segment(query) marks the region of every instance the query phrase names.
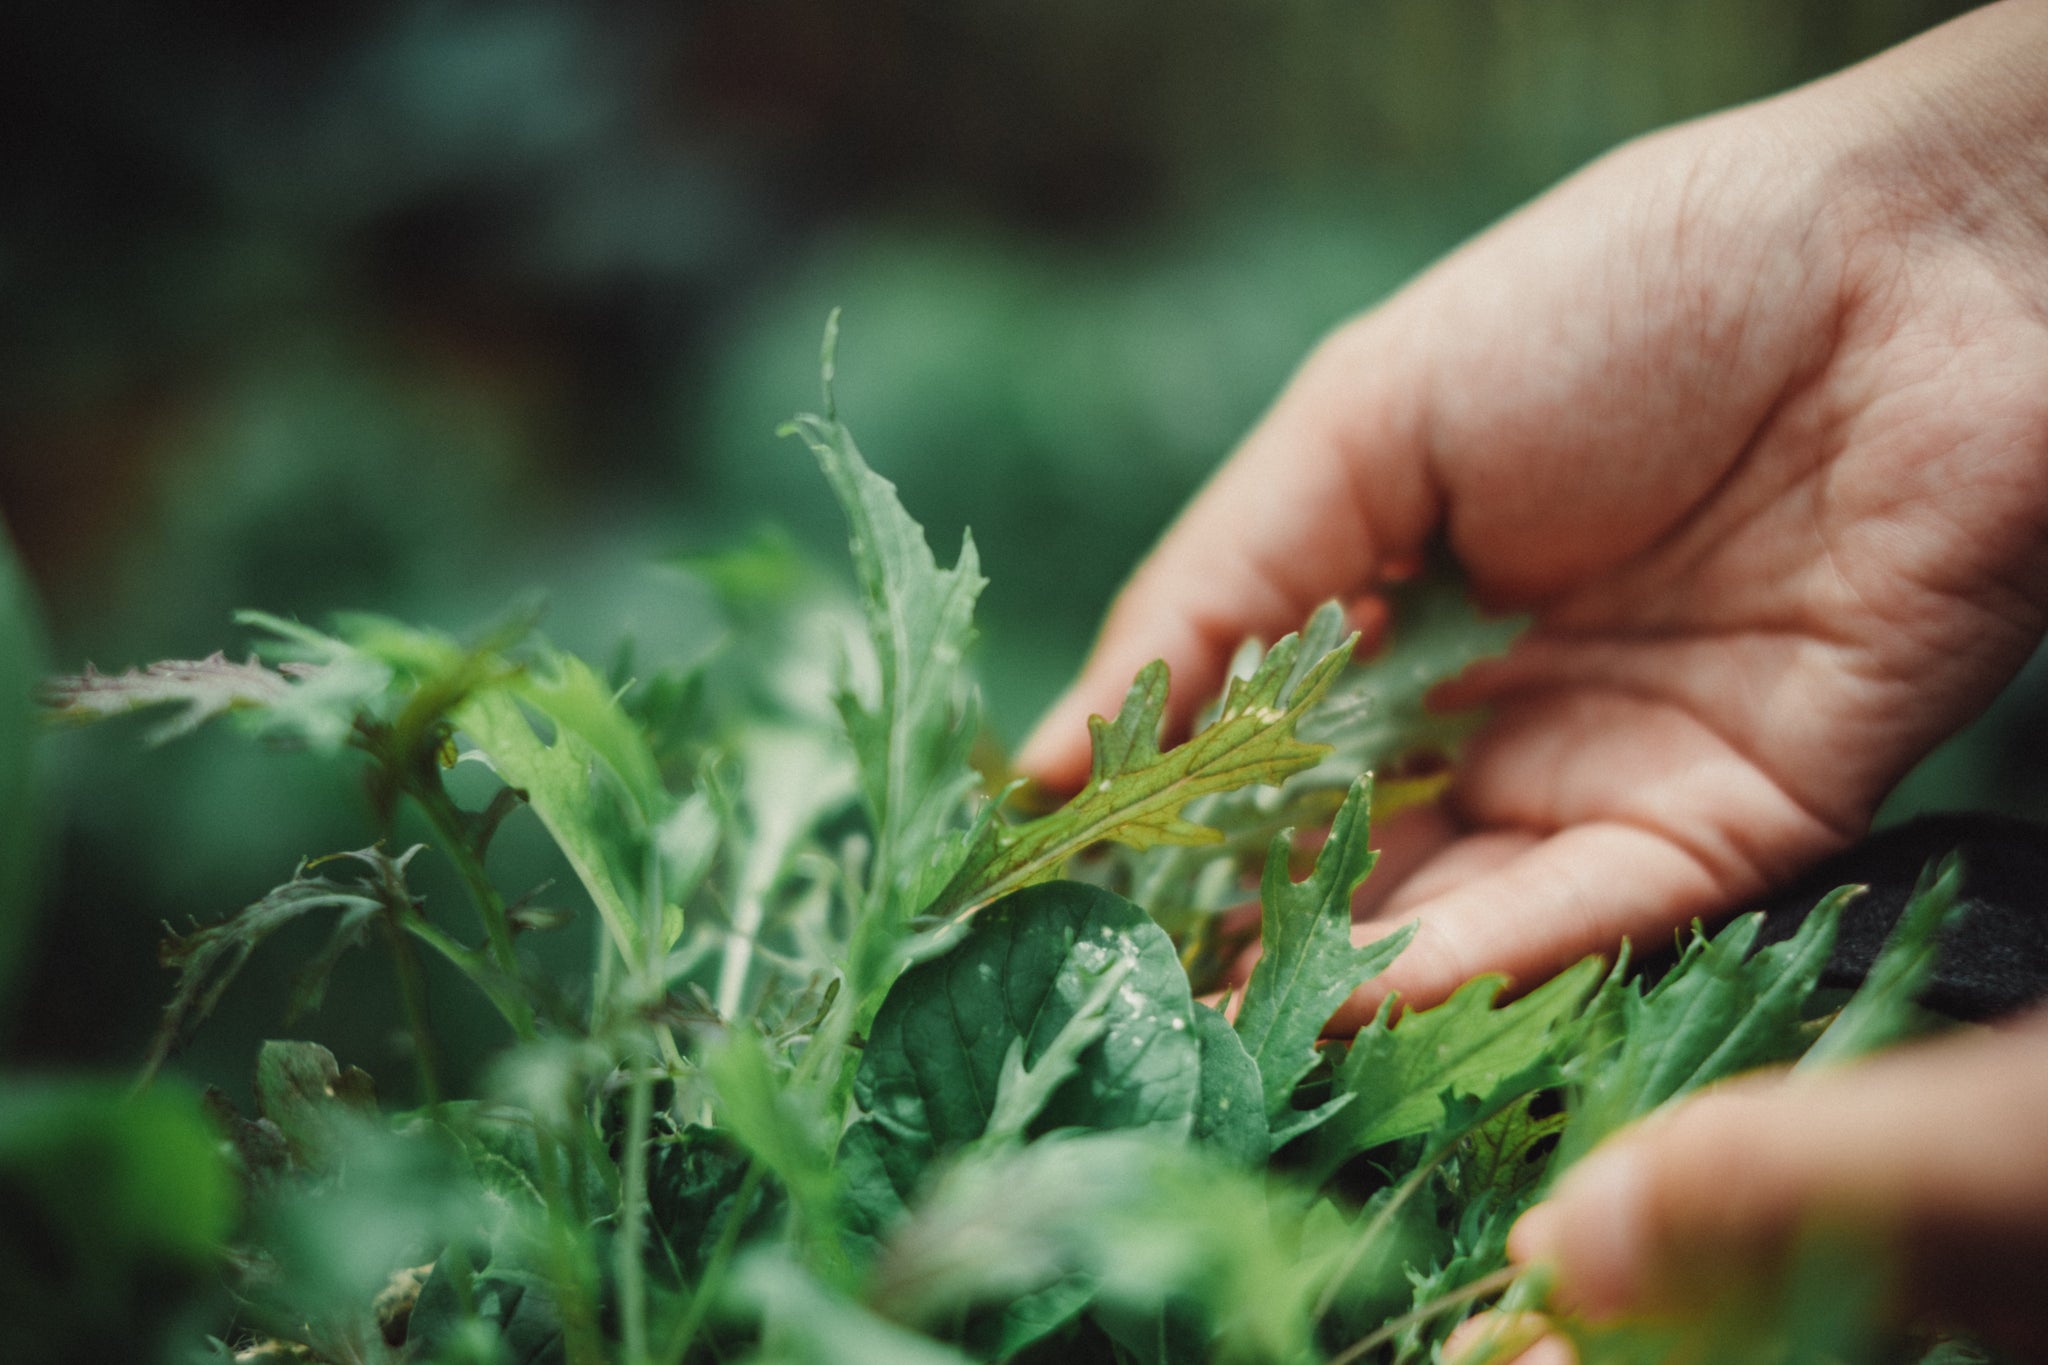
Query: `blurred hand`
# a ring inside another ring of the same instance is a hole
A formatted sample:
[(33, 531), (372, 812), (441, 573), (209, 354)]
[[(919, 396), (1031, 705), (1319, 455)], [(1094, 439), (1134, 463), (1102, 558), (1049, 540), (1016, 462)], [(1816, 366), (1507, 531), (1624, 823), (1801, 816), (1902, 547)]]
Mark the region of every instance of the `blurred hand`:
[(1087, 774), (1086, 715), (1112, 713), (1135, 672), (1155, 656), (1171, 665), (1177, 723), (1214, 687), (1243, 636), (1278, 637), (1333, 595), (1373, 615), (1376, 588), (1411, 567), (1440, 532), (1487, 605), (1532, 611), (1536, 624), (1516, 651), (1443, 689), (1444, 703), (1493, 707), (1417, 857), (1361, 936), (1419, 919), (1419, 938), (1375, 988), (1428, 1004), (1480, 971), (1534, 979), (1629, 937), (1652, 944), (1691, 919), (1728, 908), (1861, 833), (1876, 804), (1908, 766), (1989, 700), (2041, 636), (2048, 599), (2048, 3), (2006, 0), (1828, 81), (1624, 146), (1442, 262), (1389, 302), (1331, 335), (1128, 583), (1078, 680), (1026, 745), (1019, 764), (1051, 786), (1074, 788)]
[[(2048, 1143), (2048, 1012), (1994, 1032), (1958, 1035), (1815, 1076), (1758, 1076), (1726, 1085), (1653, 1117), (1604, 1146), (1568, 1173), (1551, 1199), (1525, 1215), (1510, 1237), (1510, 1252), (1518, 1262), (1551, 1261), (1557, 1274), (1556, 1301), (1596, 1318), (1622, 1311), (1682, 1310), (1716, 1290), (1770, 1282), (1800, 1226), (1817, 1224), (1869, 1238), (1895, 1256), (1901, 1305), (1964, 1324), (2029, 1360), (2048, 1352)], [(1527, 1361), (1569, 1359), (1557, 1342)]]

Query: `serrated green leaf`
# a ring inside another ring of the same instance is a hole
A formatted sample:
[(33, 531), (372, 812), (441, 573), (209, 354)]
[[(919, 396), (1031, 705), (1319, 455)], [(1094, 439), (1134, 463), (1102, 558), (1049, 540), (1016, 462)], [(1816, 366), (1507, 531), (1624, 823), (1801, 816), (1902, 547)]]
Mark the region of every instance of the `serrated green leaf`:
[(1468, 1206), (1488, 1198), (1511, 1213), (1519, 1213), (1520, 1205), (1544, 1174), (1550, 1150), (1569, 1119), (1562, 1111), (1537, 1116), (1531, 1109), (1539, 1096), (1531, 1092), (1470, 1133), (1457, 1155), (1456, 1189)]
[(199, 660), (164, 660), (116, 675), (101, 674), (89, 665), (83, 674), (52, 678), (43, 689), (42, 696), (53, 718), (63, 722), (85, 724), (158, 707), (175, 706), (178, 712), (148, 733), (147, 743), (161, 744), (189, 733), (215, 717), (232, 711), (267, 708), (285, 699), (291, 681), (253, 658), (237, 664), (218, 652)]
[(1627, 988), (1619, 996), (1619, 1036), (1612, 1047), (1573, 1060), (1575, 1094), (1554, 1170), (1559, 1172), (1613, 1132), (1659, 1105), (1737, 1072), (1795, 1057), (1807, 1047), (1801, 1012), (1832, 950), (1839, 914), (1856, 889), (1843, 887), (1814, 908), (1791, 939), (1751, 953), (1763, 917), (1756, 913), (1737, 918), (1710, 939), (1696, 935), (1674, 968), (1645, 995)]
[(1794, 1069), (1806, 1070), (1833, 1064), (1878, 1050), (1910, 1034), (1915, 1023), (1915, 997), (1931, 976), (1942, 947), (1943, 932), (1959, 917), (1963, 868), (1954, 856), (1926, 869), (1862, 984)]
[(1385, 648), (1351, 668), (1333, 685), (1327, 700), (1302, 726), (1302, 737), (1332, 746), (1332, 766), (1343, 772), (1382, 770), (1409, 755), (1431, 750), (1453, 751), (1479, 718), (1473, 712), (1451, 713), (1432, 710), (1425, 703), (1430, 690), (1477, 661), (1503, 652), (1528, 623), (1524, 617), (1491, 618), (1479, 613), (1454, 567), (1441, 563), (1389, 593), (1393, 625)]
[(1355, 635), (1303, 668), (1300, 636), (1289, 636), (1277, 643), (1250, 677), (1232, 680), (1214, 722), (1182, 744), (1162, 753), (1158, 742), (1168, 690), (1167, 666), (1157, 660), (1139, 673), (1115, 719), (1090, 718), (1093, 756), (1088, 785), (1059, 811), (1018, 826), (990, 818), (979, 826), (963, 863), (931, 907), (934, 915), (954, 915), (1058, 874), (1068, 858), (1105, 839), (1141, 849), (1163, 844), (1213, 844), (1224, 837), (1218, 829), (1183, 818), (1183, 808), (1198, 797), (1258, 783), (1275, 784), (1318, 763), (1328, 749), (1295, 739), (1295, 725), (1324, 694), (1348, 659)]
[(868, 911), (892, 929), (905, 924), (952, 872), (961, 852), (957, 834), (966, 797), (979, 779), (968, 760), (976, 732), (976, 703), (962, 668), (974, 636), (973, 607), (984, 584), (971, 534), (964, 537), (954, 568), (940, 570), (921, 527), (902, 507), (893, 484), (870, 469), (832, 407), (834, 317), (824, 354), (827, 415), (800, 414), (784, 429), (809, 445), (844, 511), (872, 657), (871, 676), (856, 659), (839, 704), (859, 764), (862, 795), (877, 832)]
[[(383, 907), (362, 885), (341, 883), (321, 876), (307, 876), (303, 865), (297, 875), (228, 919), (183, 935), (171, 933), (159, 949), (162, 964), (179, 970), (179, 981), (151, 1044), (142, 1074), (152, 1077), (172, 1051), (215, 1007), (257, 946), (283, 926), (317, 910), (338, 910), (345, 926), (366, 921)], [(301, 976), (300, 996), (317, 999), (311, 984), (316, 978)]]
[(1354, 1154), (1399, 1138), (1427, 1133), (1446, 1121), (1456, 1100), (1490, 1096), (1506, 1078), (1538, 1074), (1543, 1063), (1560, 1061), (1580, 1009), (1607, 969), (1601, 961), (1590, 957), (1518, 1000), (1496, 1007), (1495, 1002), (1506, 982), (1500, 976), (1477, 977), (1433, 1009), (1408, 1012), (1390, 1024), (1387, 1011), (1359, 1033), (1335, 1074), (1336, 1092), (1358, 1097), (1314, 1134), (1317, 1169), (1327, 1173)]
[(1388, 966), (1413, 937), (1414, 926), (1360, 949), (1350, 940), (1352, 895), (1371, 870), (1378, 856), (1369, 849), (1371, 778), (1355, 781), (1336, 817), (1309, 877), (1299, 884), (1289, 878), (1290, 830), (1276, 836), (1269, 850), (1261, 886), (1262, 953), (1248, 980), (1235, 1025), (1260, 1073), (1266, 1114), (1273, 1121), (1289, 1113), (1295, 1086), (1316, 1064), (1318, 1039), (1333, 1013), (1355, 989)]
[[(669, 804), (645, 738), (587, 666), (568, 655), (548, 654), (517, 684), (476, 691), (454, 709), (453, 720), (471, 737), (500, 779), (523, 793), (592, 899), (618, 952), (629, 962), (641, 961), (644, 854)], [(553, 737), (544, 741), (522, 708), (524, 702), (552, 723)]]

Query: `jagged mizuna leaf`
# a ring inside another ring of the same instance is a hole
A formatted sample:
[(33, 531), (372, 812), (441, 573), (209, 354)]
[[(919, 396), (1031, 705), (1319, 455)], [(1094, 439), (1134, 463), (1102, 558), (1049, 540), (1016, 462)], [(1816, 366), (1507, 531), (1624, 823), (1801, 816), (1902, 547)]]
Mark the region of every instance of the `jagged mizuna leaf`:
[(1213, 723), (1182, 744), (1163, 753), (1157, 743), (1169, 686), (1166, 666), (1157, 660), (1139, 673), (1115, 719), (1090, 718), (1094, 758), (1086, 788), (1058, 812), (1016, 827), (990, 818), (979, 825), (963, 863), (930, 908), (937, 916), (958, 913), (1056, 875), (1069, 857), (1104, 839), (1141, 849), (1163, 844), (1194, 845), (1221, 841), (1221, 831), (1182, 817), (1183, 808), (1198, 797), (1258, 783), (1275, 784), (1318, 763), (1328, 749), (1296, 739), (1294, 727), (1327, 690), (1351, 656), (1355, 634), (1312, 662), (1301, 657), (1301, 637), (1292, 634), (1276, 643), (1250, 678), (1233, 679)]
[(1370, 872), (1378, 856), (1368, 849), (1371, 780), (1356, 780), (1339, 811), (1310, 876), (1299, 884), (1291, 880), (1287, 866), (1292, 830), (1276, 836), (1268, 853), (1262, 885), (1262, 954), (1249, 977), (1235, 1027), (1259, 1069), (1266, 1113), (1276, 1119), (1288, 1112), (1294, 1087), (1316, 1064), (1316, 1043), (1325, 1024), (1353, 990), (1388, 965), (1413, 936), (1413, 927), (1361, 949), (1351, 946), (1351, 895)]
[(151, 731), (147, 741), (156, 745), (189, 733), (211, 719), (228, 711), (272, 706), (286, 699), (291, 685), (289, 678), (252, 658), (236, 664), (219, 651), (202, 660), (166, 660), (116, 675), (102, 674), (89, 665), (83, 674), (53, 678), (42, 689), (42, 698), (56, 719), (84, 724), (160, 706), (179, 706), (181, 710)]
[[(181, 935), (173, 932), (161, 944), (160, 962), (179, 971), (178, 987), (165, 1010), (144, 1066), (144, 1077), (152, 1076), (189, 1031), (210, 1014), (258, 945), (282, 927), (315, 911), (332, 910), (340, 913), (329, 948), (316, 957), (295, 992), (305, 1006), (315, 1005), (324, 982), (318, 974), (332, 968), (334, 960), (357, 938), (383, 904), (368, 886), (308, 875), (303, 864), (293, 878), (222, 922)], [(387, 856), (377, 849), (346, 855), (368, 862)]]
[(862, 793), (877, 832), (868, 906), (888, 924), (903, 924), (950, 874), (960, 855), (959, 828), (964, 800), (978, 779), (968, 760), (976, 729), (974, 695), (965, 682), (964, 658), (974, 635), (972, 609), (984, 583), (971, 535), (965, 536), (954, 568), (940, 569), (920, 526), (902, 507), (893, 484), (870, 469), (834, 410), (831, 390), (837, 314), (826, 334), (824, 357), (826, 415), (801, 414), (785, 428), (808, 444), (843, 508), (875, 666), (871, 677), (855, 666), (839, 703), (858, 760)]

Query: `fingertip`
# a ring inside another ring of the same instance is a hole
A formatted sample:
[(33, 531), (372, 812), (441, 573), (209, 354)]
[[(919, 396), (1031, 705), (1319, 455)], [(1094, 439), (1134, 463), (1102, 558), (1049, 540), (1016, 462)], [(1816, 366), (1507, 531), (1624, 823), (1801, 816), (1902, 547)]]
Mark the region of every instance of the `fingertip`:
[(1452, 1365), (1576, 1365), (1577, 1355), (1568, 1341), (1552, 1333), (1550, 1321), (1540, 1313), (1493, 1311), (1478, 1314), (1462, 1323), (1446, 1337), (1441, 1356)]
[(1511, 1260), (1523, 1267), (1551, 1261), (1555, 1257), (1560, 1229), (1560, 1214), (1555, 1202), (1547, 1200), (1531, 1207), (1516, 1221), (1509, 1233), (1506, 1249)]
[(1014, 764), (1017, 771), (1042, 787), (1058, 793), (1071, 793), (1086, 782), (1091, 751), (1086, 722), (1091, 710), (1076, 688), (1069, 688), (1046, 711), (1015, 753)]
[(1638, 1306), (1649, 1271), (1648, 1259), (1654, 1252), (1646, 1227), (1651, 1174), (1645, 1155), (1626, 1143), (1597, 1153), (1574, 1169), (1551, 1198), (1523, 1215), (1509, 1234), (1509, 1255), (1521, 1264), (1544, 1263), (1553, 1267), (1557, 1278), (1552, 1293), (1554, 1303), (1590, 1318), (1602, 1318)]

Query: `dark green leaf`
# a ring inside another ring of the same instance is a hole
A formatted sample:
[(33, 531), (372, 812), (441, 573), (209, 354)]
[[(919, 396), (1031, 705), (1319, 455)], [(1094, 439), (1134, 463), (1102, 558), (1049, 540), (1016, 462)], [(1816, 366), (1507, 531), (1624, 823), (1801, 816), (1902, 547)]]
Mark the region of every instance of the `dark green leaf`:
[(742, 1244), (768, 1234), (783, 1203), (772, 1187), (760, 1185), (741, 1208), (738, 1202), (749, 1161), (746, 1151), (718, 1130), (695, 1124), (684, 1127), (673, 1139), (657, 1141), (650, 1150), (648, 1169), (649, 1212), (653, 1226), (673, 1252), (686, 1284), (698, 1283), (713, 1250), (734, 1217), (742, 1220), (738, 1231)]
[[(303, 865), (297, 876), (221, 923), (164, 939), (159, 952), (164, 965), (179, 970), (179, 982), (154, 1038), (144, 1068), (145, 1076), (154, 1075), (166, 1058), (215, 1007), (257, 946), (278, 929), (316, 910), (336, 910), (342, 918), (329, 947), (336, 957), (354, 938), (355, 929), (380, 909), (382, 904), (362, 887), (306, 874)], [(319, 976), (302, 974), (298, 994), (303, 1003), (317, 1004)], [(333, 965), (325, 953), (314, 965)]]
[(343, 1070), (329, 1049), (312, 1042), (267, 1040), (259, 1050), (255, 1086), (260, 1115), (279, 1129), (294, 1160), (304, 1167), (318, 1171), (331, 1168), (345, 1144), (347, 1128), (373, 1120), (376, 1112), (374, 1086), (367, 1074), (354, 1067)]
[[(1928, 866), (1862, 984), (1810, 1050), (1797, 1063), (1800, 1070), (1824, 1066), (1872, 1052), (1909, 1035), (1916, 1021), (1915, 999), (1934, 971), (1945, 930), (1958, 918), (1963, 867), (1953, 855), (1938, 866)], [(1853, 901), (1844, 913), (1854, 913)]]
[(1272, 1142), (1262, 1099), (1259, 1068), (1246, 1051), (1239, 1035), (1219, 1011), (1197, 1001), (1193, 1006), (1193, 1025), (1200, 1052), (1201, 1081), (1192, 1134), (1194, 1139), (1221, 1158), (1249, 1169), (1262, 1168), (1269, 1156)]
[(1849, 887), (1831, 894), (1806, 918), (1795, 937), (1751, 954), (1762, 915), (1741, 916), (1710, 939), (1697, 935), (1674, 968), (1645, 995), (1628, 988), (1619, 994), (1619, 1036), (1612, 1046), (1585, 1053), (1572, 1063), (1575, 1085), (1571, 1122), (1562, 1139), (1555, 1169), (1560, 1171), (1611, 1133), (1663, 1103), (1738, 1072), (1796, 1057), (1808, 1044), (1801, 1012), (1832, 950), (1838, 915), (1855, 890)]
[(1127, 963), (1129, 973), (1107, 1002), (1103, 1034), (1079, 1054), (1072, 1073), (1046, 1103), (1031, 1130), (1145, 1128), (1182, 1136), (1190, 1131), (1200, 1089), (1199, 1053), (1185, 980), (1170, 940), (1137, 907), (1102, 889), (1074, 883), (1051, 883), (1015, 895), (977, 914), (953, 950), (907, 971), (892, 987), (874, 1021), (854, 1084), (859, 1114), (840, 1151), (855, 1201), (873, 1229), (884, 1228), (913, 1196), (935, 1160), (985, 1136), (1014, 1044), (1020, 1042), (1023, 1066), (1035, 1066), (1091, 997), (1106, 970)]

